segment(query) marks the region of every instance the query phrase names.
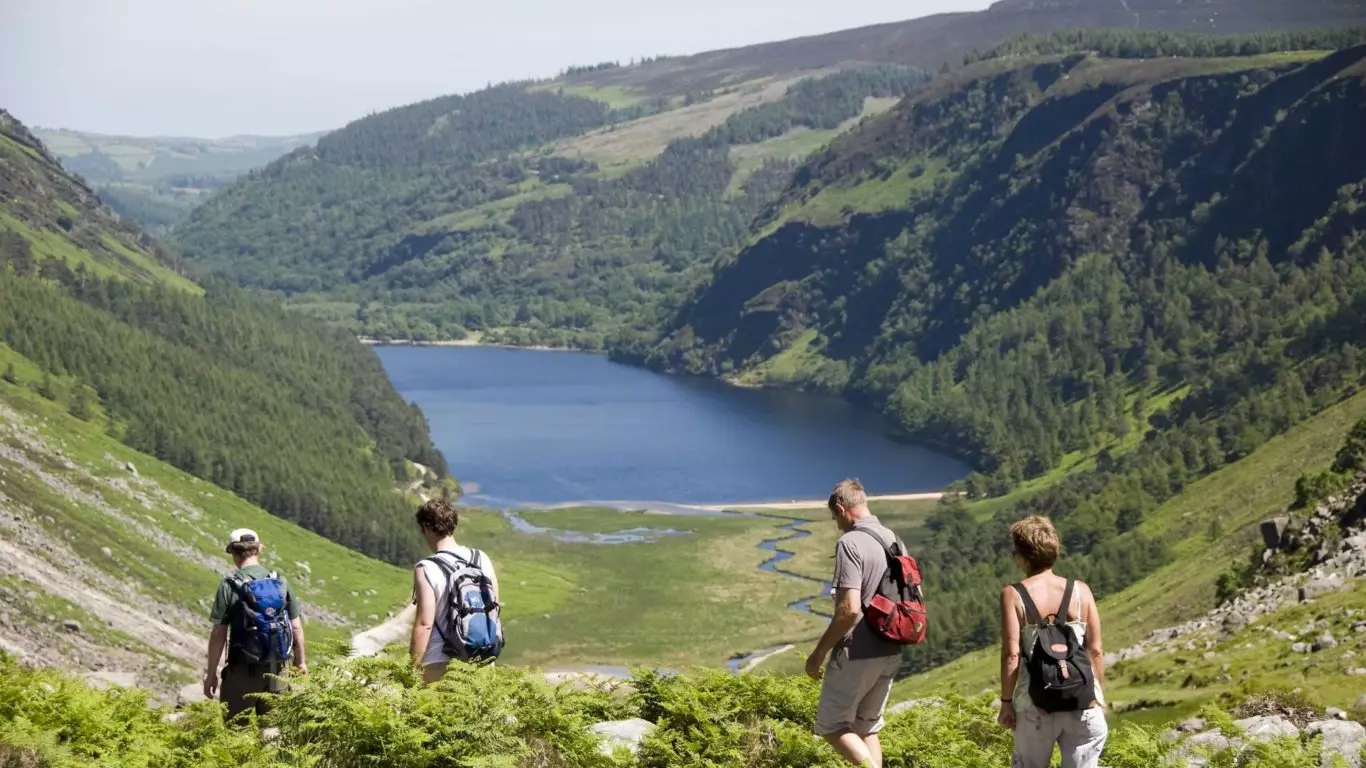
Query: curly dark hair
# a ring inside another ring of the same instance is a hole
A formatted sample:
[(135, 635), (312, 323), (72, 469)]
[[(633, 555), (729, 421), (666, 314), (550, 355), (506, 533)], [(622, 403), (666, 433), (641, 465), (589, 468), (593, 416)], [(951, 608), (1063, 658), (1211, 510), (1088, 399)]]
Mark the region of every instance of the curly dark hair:
[(433, 499), (423, 504), (416, 513), (416, 521), (421, 528), (432, 533), (445, 537), (453, 534), (458, 524), (458, 513), (456, 509), (449, 501), (442, 499)]

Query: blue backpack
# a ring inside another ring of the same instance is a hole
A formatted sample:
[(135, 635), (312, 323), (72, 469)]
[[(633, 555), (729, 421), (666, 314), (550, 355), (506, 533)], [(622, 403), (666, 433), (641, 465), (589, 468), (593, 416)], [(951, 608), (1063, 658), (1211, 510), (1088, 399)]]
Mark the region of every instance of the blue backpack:
[(226, 582), (239, 597), (233, 618), (229, 654), (229, 662), (256, 664), (284, 662), (291, 658), (293, 645), (293, 630), (287, 607), (290, 595), (276, 572), (271, 572), (266, 578), (246, 580), (237, 575), (227, 578)]
[[(467, 561), (452, 552), (444, 551), (426, 560), (436, 564), (448, 578), (448, 586), (445, 593), (444, 611), (439, 611), (435, 627), (443, 641), (443, 650), (446, 655), (462, 661), (483, 661), (496, 659), (505, 645), (500, 617), (500, 606), (493, 592), (492, 582), (482, 568), (482, 556), (478, 550), (472, 550), (471, 560)], [(451, 559), (450, 563), (439, 555), (448, 555)]]

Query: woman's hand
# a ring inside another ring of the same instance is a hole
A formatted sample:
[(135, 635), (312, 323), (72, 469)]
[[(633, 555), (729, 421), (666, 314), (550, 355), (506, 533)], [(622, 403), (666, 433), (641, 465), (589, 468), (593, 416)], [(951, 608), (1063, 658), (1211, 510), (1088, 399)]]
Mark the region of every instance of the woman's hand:
[(1004, 728), (1013, 731), (1016, 725), (1016, 714), (1012, 702), (1002, 702), (998, 718), (998, 724)]

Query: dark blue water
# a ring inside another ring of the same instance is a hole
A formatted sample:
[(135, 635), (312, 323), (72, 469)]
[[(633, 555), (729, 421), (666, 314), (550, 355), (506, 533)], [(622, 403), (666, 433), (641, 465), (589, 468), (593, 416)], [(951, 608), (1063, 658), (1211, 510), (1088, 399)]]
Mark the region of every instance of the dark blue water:
[(871, 494), (935, 491), (969, 471), (962, 463), (927, 449), (893, 440), (879, 416), (837, 399), (790, 392), (737, 389), (712, 381), (661, 375), (588, 354), (484, 348), (394, 346), (376, 349), (399, 393), (423, 408), (435, 442), (474, 502), (499, 505), (550, 504), (579, 501), (644, 500), (690, 504), (823, 498), (841, 477), (858, 476)]

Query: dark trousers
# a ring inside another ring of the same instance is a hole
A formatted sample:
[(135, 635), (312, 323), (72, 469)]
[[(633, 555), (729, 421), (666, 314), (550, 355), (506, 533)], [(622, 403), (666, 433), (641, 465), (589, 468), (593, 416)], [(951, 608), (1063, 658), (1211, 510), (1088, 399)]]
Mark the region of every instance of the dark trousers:
[(250, 709), (263, 716), (269, 709), (268, 697), (255, 695), (266, 693), (275, 694), (287, 691), (287, 683), (282, 678), (285, 673), (284, 665), (277, 663), (263, 664), (229, 663), (222, 672), (220, 698), (227, 708), (227, 717), (230, 721), (240, 713)]

